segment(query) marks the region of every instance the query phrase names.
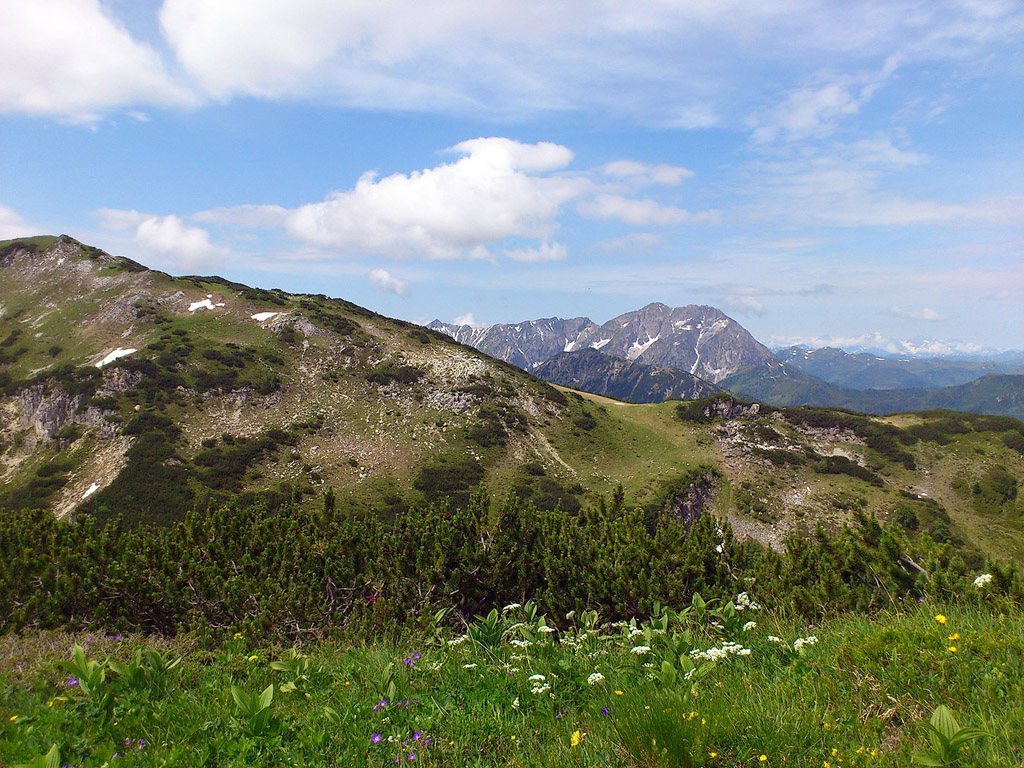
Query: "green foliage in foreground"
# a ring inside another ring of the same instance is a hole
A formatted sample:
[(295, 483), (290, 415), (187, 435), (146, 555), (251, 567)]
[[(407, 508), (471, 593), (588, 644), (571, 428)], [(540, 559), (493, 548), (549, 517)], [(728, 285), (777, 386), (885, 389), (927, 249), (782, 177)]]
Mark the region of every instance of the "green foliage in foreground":
[(659, 610), (647, 622), (604, 623), (591, 611), (558, 618), (542, 615), (536, 605), (511, 606), (478, 617), (458, 636), (439, 630), (404, 634), (395, 640), (279, 649), (238, 633), (214, 651), (202, 651), (190, 638), (169, 640), (38, 633), (2, 639), (0, 649), (0, 765), (145, 766), (383, 766), (412, 763), (434, 766), (623, 766), (629, 768), (780, 766), (835, 768), (906, 768), (911, 765), (1020, 766), (1024, 760), (1024, 704), (1018, 684), (1024, 672), (1024, 615), (984, 589), (968, 600), (946, 605), (921, 604), (869, 618), (847, 614), (813, 627), (762, 611), (745, 593), (724, 604), (695, 598), (686, 610)]
[[(785, 554), (741, 543), (709, 513), (685, 520), (667, 507), (659, 511), (622, 508), (620, 498), (577, 513), (540, 509), (511, 497), (496, 510), (481, 494), (461, 509), (443, 504), (390, 517), (337, 514), (328, 497), (318, 514), (288, 504), (271, 510), (261, 506), (194, 511), (174, 527), (122, 529), (116, 522), (100, 525), (88, 520), (67, 524), (42, 511), (0, 514), (0, 631), (100, 626), (121, 632), (217, 634), (226, 630), (288, 641), (424, 625), (438, 610), (451, 609), (451, 622), (507, 603), (534, 600), (555, 614), (594, 609), (610, 620), (651, 614), (657, 604), (680, 605), (698, 592), (708, 597), (725, 597), (748, 579), (757, 580), (764, 605), (810, 617), (849, 609), (872, 610), (918, 596), (951, 597), (968, 590), (976, 574), (951, 546), (906, 539), (898, 528), (884, 528), (870, 516), (833, 537), (821, 533), (788, 542)], [(988, 564), (993, 592), (1021, 597), (1021, 583), (1014, 569)]]

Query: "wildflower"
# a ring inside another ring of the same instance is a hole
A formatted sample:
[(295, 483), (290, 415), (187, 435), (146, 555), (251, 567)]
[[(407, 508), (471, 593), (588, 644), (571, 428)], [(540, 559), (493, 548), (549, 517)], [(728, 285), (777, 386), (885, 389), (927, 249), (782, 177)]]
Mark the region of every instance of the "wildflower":
[(832, 748), (831, 752), (831, 756), (835, 758), (838, 754), (838, 749), (836, 748)]
[(614, 691), (615, 695), (620, 696), (624, 695), (624, 692), (621, 690), (616, 690)]
[(757, 624), (755, 621), (747, 621), (743, 627), (743, 631), (746, 632), (756, 628)]
[(70, 687), (78, 686), (80, 681), (76, 678), (72, 678), (67, 681), (66, 685)]
[(713, 759), (717, 757), (717, 752), (712, 752), (714, 751), (710, 752), (709, 753), (709, 757)]
[(594, 685), (601, 682), (605, 680), (604, 676), (599, 672), (595, 672), (588, 676), (587, 681), (589, 685)]
[(651, 648), (648, 646), (636, 646), (631, 649), (631, 653), (638, 656), (643, 655), (651, 651)]
[(463, 668), (466, 669), (472, 669), (477, 667), (478, 665), (475, 663), (470, 663), (466, 664), (463, 664)]
[(992, 574), (987, 573), (978, 576), (973, 582), (975, 587), (980, 589), (992, 582), (993, 578)]
[(16, 715), (13, 716), (9, 718), (10, 723), (11, 722), (13, 722), (17, 720), (18, 716)]
[(601, 708), (600, 715), (605, 716), (609, 715), (609, 708), (606, 706)]
[(546, 679), (544, 675), (540, 674), (534, 674), (527, 679), (532, 682), (535, 681), (543, 681)]
[(242, 635), (239, 631), (233, 634), (233, 639), (237, 641), (238, 640), (242, 639)]
[(952, 633), (952, 634), (948, 636), (948, 640), (952, 641), (956, 641), (960, 639), (960, 637), (958, 633)]
[(786, 641), (779, 637), (772, 635), (767, 636), (767, 641), (779, 644), (787, 644)]
[(759, 759), (759, 762), (767, 762), (768, 758), (765, 754), (761, 754), (758, 759)]
[(941, 614), (937, 614), (935, 617), (935, 621), (941, 624), (945, 625), (947, 622), (947, 617)]
[(575, 730), (571, 736), (570, 742), (572, 747), (577, 747), (582, 741), (585, 735), (579, 730)]
[(545, 625), (538, 627), (538, 631), (546, 634), (549, 633), (553, 633), (557, 631), (555, 628)]
[(378, 744), (382, 739), (382, 735), (378, 733), (374, 733), (371, 738), (371, 742), (374, 744)]
[(514, 709), (518, 709), (520, 705), (520, 701), (518, 696), (513, 700), (512, 706)]
[(502, 612), (508, 612), (522, 607), (520, 603), (514, 602), (503, 607)]
[(258, 655), (256, 654), (252, 654), (254, 655), (249, 656), (249, 660), (252, 661), (254, 661), (258, 659)]
[(797, 638), (793, 644), (794, 649), (798, 652), (806, 645), (813, 645), (818, 642), (818, 638), (812, 635), (805, 638)]
[(957, 649), (958, 648), (954, 645), (948, 647), (948, 651), (952, 653), (956, 653)]
[(423, 733), (422, 729), (419, 731), (415, 732), (413, 736), (413, 740), (418, 740), (422, 737)]
[(510, 739), (511, 741), (515, 741), (516, 740), (516, 736), (515, 735), (511, 735)]

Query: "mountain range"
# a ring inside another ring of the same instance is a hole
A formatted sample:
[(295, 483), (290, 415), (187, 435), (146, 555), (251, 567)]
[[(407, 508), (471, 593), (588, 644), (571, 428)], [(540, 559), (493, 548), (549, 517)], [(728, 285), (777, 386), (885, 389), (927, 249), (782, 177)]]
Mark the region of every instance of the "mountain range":
[(434, 321), (427, 326), (490, 355), (526, 369), (553, 383), (638, 402), (659, 402), (672, 393), (698, 392), (690, 376), (748, 398), (775, 405), (811, 405), (846, 408), (875, 414), (940, 408), (1024, 417), (1024, 367), (1010, 363), (935, 359), (892, 359), (866, 353), (853, 354), (830, 348), (811, 350), (793, 346), (775, 354), (733, 319), (714, 307), (693, 305), (676, 308), (654, 303), (598, 325), (584, 316), (566, 320), (554, 318), (477, 327)]

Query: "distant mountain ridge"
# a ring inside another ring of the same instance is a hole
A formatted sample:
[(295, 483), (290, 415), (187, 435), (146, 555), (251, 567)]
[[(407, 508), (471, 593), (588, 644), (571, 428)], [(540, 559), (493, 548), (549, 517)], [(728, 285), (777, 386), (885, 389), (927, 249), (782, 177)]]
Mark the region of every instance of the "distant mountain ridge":
[(559, 385), (635, 403), (656, 403), (670, 399), (693, 400), (712, 396), (722, 389), (679, 369), (649, 365), (611, 355), (590, 347), (573, 352), (561, 352), (535, 368), (534, 373), (545, 380)]
[(678, 369), (711, 383), (717, 383), (735, 373), (755, 367), (781, 365), (777, 358), (738, 323), (714, 307), (698, 305), (671, 308), (661, 303), (652, 303), (636, 311), (620, 315), (599, 326), (586, 317), (567, 319), (549, 318), (512, 324), (498, 324), (479, 328), (433, 321), (427, 327), (447, 334), (492, 356), (531, 371), (558, 353), (590, 348), (644, 364)]
[(498, 324), (477, 328), (434, 321), (428, 326), (480, 351), (525, 369), (553, 383), (638, 402), (657, 402), (657, 397), (684, 397), (702, 390), (690, 380), (677, 377), (682, 373), (742, 396), (776, 406), (803, 405), (835, 407), (880, 414), (940, 408), (998, 415), (1024, 417), (1024, 368), (1005, 362), (983, 362), (939, 358), (893, 359), (867, 353), (854, 354), (833, 348), (811, 350), (794, 346), (774, 354), (734, 320), (712, 306), (694, 305), (672, 308), (660, 303), (653, 303), (598, 325), (586, 317), (564, 319), (555, 317), (512, 324)]
[(797, 345), (776, 352), (777, 356), (788, 365), (836, 386), (856, 390), (875, 389), (938, 388), (964, 385), (989, 373), (1011, 375), (1024, 374), (1024, 366), (995, 361), (972, 361), (947, 358), (897, 358), (881, 356), (866, 352), (852, 353), (831, 346), (812, 350)]

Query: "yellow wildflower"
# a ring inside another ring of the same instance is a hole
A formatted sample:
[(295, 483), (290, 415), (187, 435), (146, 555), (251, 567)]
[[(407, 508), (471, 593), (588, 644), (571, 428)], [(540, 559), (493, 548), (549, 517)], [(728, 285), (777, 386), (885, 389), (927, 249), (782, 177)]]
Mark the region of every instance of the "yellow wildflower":
[(242, 638), (242, 634), (240, 632), (236, 632), (235, 634), (234, 632), (233, 639), (235, 640), (239, 640)]
[(13, 716), (9, 718), (10, 723), (11, 722), (13, 722), (17, 720), (18, 716), (16, 715)]
[(510, 738), (511, 741), (515, 741), (516, 740), (516, 736), (514, 735), (513, 734)]
[(835, 758), (838, 754), (838, 749), (836, 748), (832, 748), (831, 752), (831, 756)]
[(580, 730), (575, 730), (571, 736), (571, 747), (576, 747), (583, 741), (584, 735)]
[(822, 768), (831, 768), (831, 764), (827, 761), (824, 761), (822, 765)]
[(764, 754), (762, 754), (758, 758), (760, 762), (766, 762), (768, 761), (768, 757)]
[(952, 645), (948, 647), (948, 651), (952, 653), (956, 653), (958, 648), (954, 645)]
[(935, 621), (943, 625), (947, 623), (947, 618), (946, 616), (941, 614), (937, 614), (935, 617)]
[(614, 693), (619, 696), (623, 695), (623, 691), (619, 690), (615, 690)]
[(948, 636), (948, 640), (951, 641), (957, 641), (961, 638), (960, 637), (958, 633), (952, 633), (952, 634)]
[(713, 759), (717, 757), (717, 752), (709, 752), (709, 757)]
[(249, 658), (250, 661), (254, 661), (258, 659), (258, 655), (256, 654), (254, 654), (249, 657)]

